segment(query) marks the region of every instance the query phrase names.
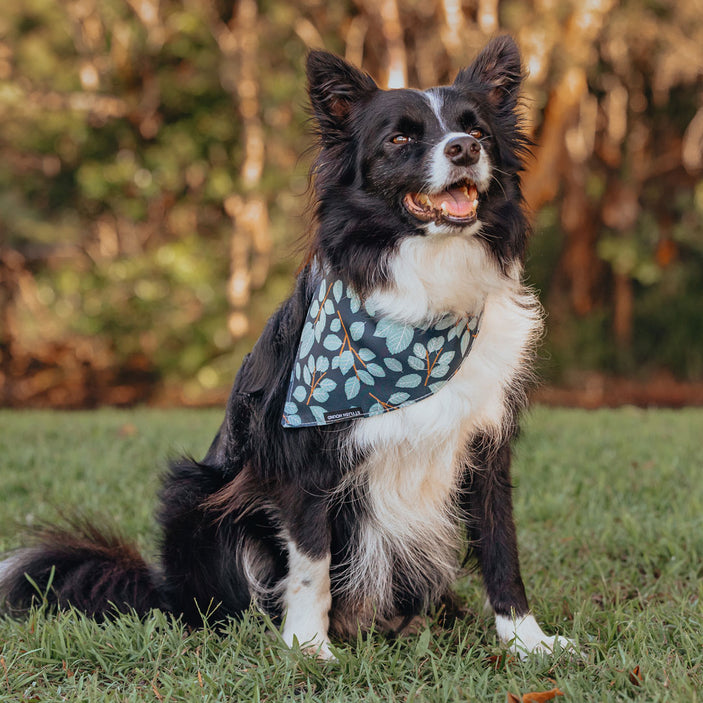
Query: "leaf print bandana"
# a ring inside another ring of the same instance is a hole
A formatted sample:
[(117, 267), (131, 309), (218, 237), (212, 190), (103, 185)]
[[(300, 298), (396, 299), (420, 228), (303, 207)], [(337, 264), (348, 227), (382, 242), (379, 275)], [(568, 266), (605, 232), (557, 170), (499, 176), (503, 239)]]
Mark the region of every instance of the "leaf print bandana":
[(436, 393), (453, 377), (469, 352), (477, 334), (481, 315), (470, 316), (446, 315), (427, 327), (415, 327), (378, 315), (368, 302), (363, 303), (352, 287), (340, 281), (323, 279), (308, 311), (290, 381), (282, 421), (285, 428), (323, 425), (359, 417), (373, 416), (409, 405)]

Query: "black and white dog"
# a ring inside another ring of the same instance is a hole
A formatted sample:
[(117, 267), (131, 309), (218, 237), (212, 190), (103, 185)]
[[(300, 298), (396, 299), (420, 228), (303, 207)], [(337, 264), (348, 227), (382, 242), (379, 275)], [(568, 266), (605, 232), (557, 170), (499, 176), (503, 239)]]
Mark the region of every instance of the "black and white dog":
[[(150, 568), (131, 546), (86, 524), (44, 529), (34, 542), (0, 563), (0, 595), (12, 612), (26, 608), (37, 593), (25, 574), (59, 607), (70, 604), (100, 619), (118, 610), (163, 608), (196, 625), (207, 610), (218, 617), (237, 616), (254, 601), (280, 623), (286, 643), (297, 641), (324, 658), (330, 656), (329, 637), (351, 637), (373, 625), (390, 629), (448, 598), (467, 546), (480, 568), (500, 639), (520, 652), (548, 651), (569, 641), (545, 634), (530, 613), (520, 572), (511, 498), (511, 440), (515, 437), (536, 342), (542, 331), (541, 305), (520, 279), (528, 232), (519, 180), (529, 142), (520, 125), (517, 100), (523, 75), (518, 49), (510, 37), (495, 38), (451, 85), (427, 90), (380, 90), (370, 77), (332, 54), (313, 50), (307, 60), (309, 92), (320, 148), (313, 169), (317, 221), (309, 253), (292, 295), (275, 313), (237, 375), (222, 425), (202, 463), (185, 458), (172, 464), (163, 484), (159, 517), (163, 530), (160, 568)], [(379, 399), (374, 383), (399, 369), (389, 396)], [(370, 346), (381, 339), (389, 355), (382, 359)], [(330, 355), (306, 358), (315, 343)], [(332, 380), (332, 371), (346, 374), (344, 382)], [(329, 328), (318, 331), (322, 313)]]

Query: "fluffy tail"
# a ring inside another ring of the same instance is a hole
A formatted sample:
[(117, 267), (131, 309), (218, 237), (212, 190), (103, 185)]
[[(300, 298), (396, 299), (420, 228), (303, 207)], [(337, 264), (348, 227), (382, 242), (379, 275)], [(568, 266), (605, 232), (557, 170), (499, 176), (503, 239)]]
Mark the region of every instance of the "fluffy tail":
[(21, 549), (0, 563), (0, 604), (13, 613), (21, 612), (29, 608), (33, 602), (42, 603), (45, 599), (51, 607), (72, 606), (101, 621), (112, 614), (133, 610), (142, 615), (155, 608), (166, 609), (159, 586), (159, 578), (143, 559), (135, 547), (127, 543), (114, 533), (100, 530), (84, 520), (75, 519), (67, 522), (65, 527), (47, 526), (35, 531), (32, 545)]

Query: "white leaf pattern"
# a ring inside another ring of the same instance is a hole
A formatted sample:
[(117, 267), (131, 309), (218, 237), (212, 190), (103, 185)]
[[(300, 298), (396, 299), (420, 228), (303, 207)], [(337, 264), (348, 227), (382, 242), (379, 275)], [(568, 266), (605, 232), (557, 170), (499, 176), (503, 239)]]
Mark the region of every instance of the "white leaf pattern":
[(343, 343), (341, 338), (334, 334), (328, 334), (325, 338), (323, 342), (323, 346), (327, 349), (331, 351), (335, 351), (341, 348)]
[(439, 336), (431, 339), (427, 342), (427, 351), (431, 353), (438, 351), (444, 346), (445, 341), (443, 336)]
[(349, 328), (349, 333), (352, 340), (357, 341), (362, 338), (365, 328), (365, 323), (361, 321), (358, 321), (351, 324)]
[(352, 367), (354, 362), (354, 357), (353, 353), (349, 350), (345, 350), (339, 357), (339, 369), (342, 374), (346, 375)]
[(455, 351), (446, 351), (441, 354), (438, 359), (437, 364), (450, 364), (455, 355)]
[(329, 397), (329, 393), (320, 387), (318, 386), (312, 393), (312, 397), (318, 402), (323, 403), (327, 401)]
[(426, 361), (423, 359), (419, 359), (414, 356), (410, 356), (407, 360), (408, 364), (412, 369), (419, 370), (426, 370)]
[(400, 405), (406, 401), (410, 398), (410, 394), (406, 392), (395, 392), (389, 397), (388, 402), (394, 405)]
[(366, 371), (362, 369), (357, 372), (358, 377), (364, 384), (374, 386), (374, 380), (372, 375)]
[(391, 372), (402, 372), (403, 368), (402, 363), (398, 359), (391, 357), (384, 357), (383, 362)]
[(334, 284), (332, 289), (334, 298), (337, 302), (340, 302), (343, 292), (344, 286), (341, 280), (337, 280)]
[(304, 357), (309, 353), (315, 340), (315, 336), (312, 322), (308, 322), (304, 325), (301, 337), (299, 351), (299, 356)]
[(346, 380), (345, 387), (345, 391), (346, 397), (349, 401), (354, 398), (358, 395), (360, 388), (360, 381), (355, 375)]
[(329, 378), (323, 378), (319, 383), (318, 387), (328, 392), (329, 393), (337, 387), (337, 383), (333, 380)]
[(410, 374), (403, 376), (397, 381), (396, 386), (402, 388), (413, 388), (419, 386), (422, 380), (420, 374)]
[(430, 374), (430, 378), (441, 378), (447, 376), (449, 372), (449, 366), (441, 364), (435, 364), (435, 366), (431, 369)]
[(433, 325), (433, 329), (436, 331), (442, 331), (451, 327), (455, 325), (457, 321), (456, 315), (447, 315), (439, 320), (436, 324)]
[(306, 399), (307, 393), (305, 387), (299, 384), (295, 389), (292, 395), (297, 401), (302, 402)]
[(313, 415), (318, 423), (319, 424), (324, 424), (325, 420), (325, 409), (320, 406), (310, 405), (309, 408), (310, 411)]
[(368, 348), (361, 348), (358, 352), (360, 358), (365, 362), (369, 361), (375, 358), (376, 354)]

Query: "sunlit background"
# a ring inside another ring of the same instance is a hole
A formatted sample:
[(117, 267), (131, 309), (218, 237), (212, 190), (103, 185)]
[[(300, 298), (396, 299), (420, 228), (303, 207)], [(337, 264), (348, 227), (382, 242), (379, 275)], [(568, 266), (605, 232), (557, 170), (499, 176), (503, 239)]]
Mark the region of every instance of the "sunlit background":
[(523, 181), (535, 228), (527, 269), (547, 308), (549, 332), (542, 353), (543, 401), (585, 404), (703, 402), (703, 2), (699, 0), (367, 0), (319, 2), (312, 0), (242, 0), (236, 4), (195, 0), (2, 0), (0, 11), (0, 405), (72, 407), (138, 403), (221, 403), (243, 356), (258, 335), (269, 313), (288, 294), (299, 259), (296, 245), (310, 223), (306, 211), (310, 138), (306, 122), (303, 63), (308, 48), (325, 47), (364, 67), (384, 86), (427, 86), (449, 82), (493, 34), (507, 30), (519, 41), (529, 73), (524, 108), (537, 148)]

